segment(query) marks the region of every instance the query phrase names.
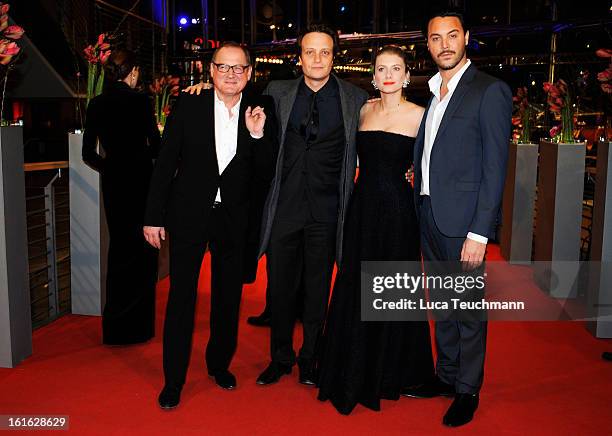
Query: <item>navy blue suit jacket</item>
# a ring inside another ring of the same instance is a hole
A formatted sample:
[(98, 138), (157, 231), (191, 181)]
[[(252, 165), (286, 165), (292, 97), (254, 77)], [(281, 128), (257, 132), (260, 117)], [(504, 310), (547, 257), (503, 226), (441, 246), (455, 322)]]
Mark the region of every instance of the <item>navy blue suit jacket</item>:
[[(432, 148), (429, 170), (429, 180), (431, 203), (434, 220), (440, 232), (449, 237), (466, 237), (469, 231), (490, 238), (494, 236), (494, 230), (500, 207), (505, 179), (509, 143), (511, 132), (512, 96), (510, 88), (503, 82), (482, 72), (470, 65), (464, 73), (453, 94), (444, 114)], [(425, 126), (431, 99), (422, 120), (415, 143), (415, 195), (417, 199), (420, 193), (422, 176), (421, 163), (424, 146)]]

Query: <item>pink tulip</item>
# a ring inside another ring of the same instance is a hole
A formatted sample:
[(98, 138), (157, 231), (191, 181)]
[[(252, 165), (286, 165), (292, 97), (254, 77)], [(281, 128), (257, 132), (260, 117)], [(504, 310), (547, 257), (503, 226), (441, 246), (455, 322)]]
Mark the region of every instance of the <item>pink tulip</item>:
[(607, 58), (608, 58), (612, 57), (612, 50), (610, 49), (604, 48), (602, 49), (598, 49), (595, 53), (598, 57)]
[(96, 56), (95, 50), (93, 46), (89, 45), (84, 50), (84, 56), (88, 63), (96, 63), (98, 62), (98, 58)]
[(20, 50), (19, 46), (14, 42), (11, 42), (7, 40), (1, 40), (0, 43), (0, 55), (4, 55), (13, 56), (17, 54)]
[(104, 43), (105, 35), (106, 34), (102, 33), (98, 36), (97, 44), (95, 45), (100, 46)]
[(599, 73), (598, 73), (597, 77), (598, 81), (602, 82), (606, 82), (610, 80), (611, 77), (609, 72), (607, 71), (609, 70), (605, 70)]
[(13, 40), (17, 40), (21, 38), (24, 33), (24, 29), (22, 27), (15, 25), (11, 25), (5, 29), (4, 34), (5, 37)]
[(6, 15), (1, 15), (0, 18), (0, 31), (1, 31), (5, 30), (8, 26), (8, 16)]
[(10, 7), (10, 5), (8, 4), (1, 4), (0, 9), (0, 15), (4, 15), (8, 14)]
[(550, 129), (549, 134), (551, 138), (553, 138), (559, 134), (561, 130), (561, 126), (559, 125), (557, 125)]
[(550, 90), (552, 86), (553, 85), (549, 82), (544, 82), (543, 84), (543, 88), (544, 92), (548, 93)]
[(106, 63), (108, 59), (111, 54), (111, 52), (110, 50), (106, 50), (101, 53), (99, 58), (101, 63), (104, 64)]

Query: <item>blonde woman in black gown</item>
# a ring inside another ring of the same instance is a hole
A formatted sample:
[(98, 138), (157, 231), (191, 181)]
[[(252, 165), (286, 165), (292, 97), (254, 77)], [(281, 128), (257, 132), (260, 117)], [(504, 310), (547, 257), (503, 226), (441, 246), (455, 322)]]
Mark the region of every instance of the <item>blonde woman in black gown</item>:
[(380, 410), (380, 399), (398, 400), (402, 388), (427, 382), (434, 373), (428, 322), (361, 322), (360, 277), (360, 264), (361, 260), (380, 261), (421, 261), (419, 231), (411, 186), (404, 175), (412, 164), (414, 142), (424, 112), (423, 108), (405, 100), (401, 92), (409, 83), (409, 75), (404, 52), (397, 46), (385, 46), (376, 55), (373, 85), (380, 90), (381, 99), (364, 104), (362, 108), (357, 143), (360, 166), (358, 179), (350, 201), (345, 230), (344, 257), (335, 282), (324, 335), (322, 356), (319, 367), (319, 400), (330, 400), (340, 413), (349, 414), (358, 403), (374, 410)]

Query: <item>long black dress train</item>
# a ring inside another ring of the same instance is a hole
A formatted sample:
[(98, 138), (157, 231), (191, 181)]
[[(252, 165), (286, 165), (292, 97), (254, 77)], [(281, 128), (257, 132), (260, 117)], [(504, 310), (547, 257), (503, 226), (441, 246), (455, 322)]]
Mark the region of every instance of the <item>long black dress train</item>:
[[(147, 196), (153, 166), (152, 159), (157, 157), (160, 141), (151, 103), (146, 95), (133, 90), (123, 82), (109, 83), (102, 94), (92, 99), (88, 107), (83, 145), (83, 159), (90, 166), (100, 172), (104, 207), (109, 231), (109, 247), (107, 267), (106, 298), (102, 322), (103, 344), (116, 345), (139, 343), (154, 337), (155, 311), (155, 287), (157, 279), (157, 251), (145, 241), (142, 230)], [(96, 152), (97, 138), (104, 153), (104, 157)]]
[(334, 287), (324, 334), (319, 383), (319, 400), (330, 400), (340, 413), (349, 414), (358, 402), (373, 410), (380, 410), (380, 399), (398, 399), (402, 388), (423, 383), (429, 380), (434, 373), (428, 322), (361, 322), (360, 277), (360, 261), (365, 260), (391, 260), (420, 261), (419, 229), (414, 205), (412, 187), (405, 179), (405, 174), (413, 159), (414, 138), (384, 131), (359, 131), (357, 143), (360, 166), (359, 176), (349, 206), (345, 231), (343, 262), (340, 266)]

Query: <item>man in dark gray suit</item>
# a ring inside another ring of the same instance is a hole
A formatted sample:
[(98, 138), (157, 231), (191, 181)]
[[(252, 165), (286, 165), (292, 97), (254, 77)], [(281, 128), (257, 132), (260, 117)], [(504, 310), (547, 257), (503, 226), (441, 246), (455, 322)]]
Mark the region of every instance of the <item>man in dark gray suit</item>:
[(293, 344), (296, 301), (302, 277), (304, 289), (303, 316), (303, 344), (299, 354), (300, 384), (315, 385), (314, 360), (318, 341), (323, 328), (331, 282), (334, 260), (340, 261), (342, 254), (342, 231), (349, 197), (353, 187), (356, 165), (356, 151), (355, 138), (358, 127), (360, 109), (367, 99), (366, 92), (332, 75), (333, 58), (338, 46), (336, 32), (323, 25), (310, 25), (296, 41), (304, 76), (295, 80), (271, 82), (264, 93), (274, 97), (279, 124), (279, 151), (275, 175), (264, 209), (260, 255), (267, 253), (271, 316), (271, 363), (257, 379), (259, 385), (275, 384), (284, 374), (289, 374), (296, 360)]

